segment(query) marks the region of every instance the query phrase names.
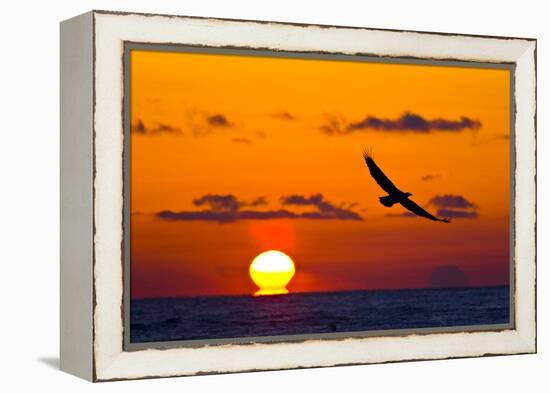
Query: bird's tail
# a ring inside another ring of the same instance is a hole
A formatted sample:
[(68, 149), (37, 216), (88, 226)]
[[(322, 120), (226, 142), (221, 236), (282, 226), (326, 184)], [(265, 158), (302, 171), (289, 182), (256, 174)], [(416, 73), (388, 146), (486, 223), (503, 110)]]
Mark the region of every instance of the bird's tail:
[(438, 220), (445, 223), (450, 223), (451, 221), (450, 219), (446, 218), (441, 218), (439, 219)]

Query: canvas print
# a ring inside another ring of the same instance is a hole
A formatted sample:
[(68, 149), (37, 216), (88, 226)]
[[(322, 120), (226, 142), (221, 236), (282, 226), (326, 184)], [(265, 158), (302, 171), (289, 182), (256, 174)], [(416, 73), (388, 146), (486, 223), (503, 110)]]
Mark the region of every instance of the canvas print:
[(129, 50), (126, 99), (128, 103), (126, 139), (128, 174), (126, 239), (130, 251), (126, 263), (129, 343), (271, 341), (457, 330), (497, 330), (512, 326), (513, 261), (510, 255), (511, 227), (511, 171), (513, 164), (511, 117), (512, 68), (495, 64), (458, 63), (341, 56), (137, 46)]

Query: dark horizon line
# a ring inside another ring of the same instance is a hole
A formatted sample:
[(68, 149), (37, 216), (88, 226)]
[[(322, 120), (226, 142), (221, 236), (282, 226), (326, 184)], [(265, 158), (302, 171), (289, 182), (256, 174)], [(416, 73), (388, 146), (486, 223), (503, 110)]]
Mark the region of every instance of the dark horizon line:
[(168, 296), (134, 297), (130, 296), (130, 301), (139, 300), (166, 299), (189, 298), (203, 298), (226, 297), (256, 297), (258, 298), (299, 295), (304, 294), (326, 294), (339, 293), (362, 292), (388, 292), (411, 291), (421, 290), (464, 289), (479, 289), (486, 288), (509, 287), (511, 284), (497, 284), (493, 285), (469, 286), (433, 287), (414, 287), (391, 289), (384, 288), (374, 289), (351, 289), (347, 290), (325, 291), (290, 291), (286, 294), (254, 296), (254, 292), (250, 293), (235, 294), (203, 295), (190, 295), (186, 296), (184, 295)]

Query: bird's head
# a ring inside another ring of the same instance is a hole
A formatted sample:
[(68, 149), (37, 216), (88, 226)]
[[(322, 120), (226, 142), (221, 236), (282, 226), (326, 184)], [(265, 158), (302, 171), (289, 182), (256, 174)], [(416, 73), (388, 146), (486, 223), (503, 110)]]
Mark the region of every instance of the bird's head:
[(408, 192), (404, 194), (406, 197), (410, 197), (414, 194)]

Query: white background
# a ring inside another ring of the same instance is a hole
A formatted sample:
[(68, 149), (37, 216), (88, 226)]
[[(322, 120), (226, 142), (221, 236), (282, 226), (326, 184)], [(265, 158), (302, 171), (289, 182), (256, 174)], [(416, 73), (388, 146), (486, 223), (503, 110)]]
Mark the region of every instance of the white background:
[[(547, 278), (548, 238), (548, 174), (548, 158), (543, 158), (549, 141), (545, 131), (545, 95), (548, 91), (548, 79), (544, 72), (550, 65), (550, 56), (546, 51), (550, 38), (549, 12), (542, 1), (409, 1), (290, 1), (201, 0), (173, 1), (21, 1), (5, 2), (1, 11), (0, 98), (0, 390), (5, 392), (26, 390), (101, 391), (207, 391), (272, 392), (317, 391), (321, 392), (366, 391), (476, 392), (487, 391), (548, 391), (550, 384), (550, 342), (545, 334), (549, 323)], [(93, 385), (58, 371), (58, 343), (59, 169), (59, 87), (59, 22), (92, 9), (99, 9), (356, 26), (494, 35), (534, 37), (538, 39), (538, 340), (539, 355), (529, 355), (271, 372), (107, 383)]]

